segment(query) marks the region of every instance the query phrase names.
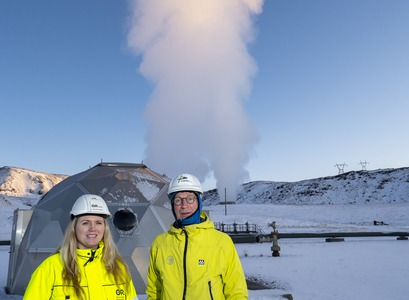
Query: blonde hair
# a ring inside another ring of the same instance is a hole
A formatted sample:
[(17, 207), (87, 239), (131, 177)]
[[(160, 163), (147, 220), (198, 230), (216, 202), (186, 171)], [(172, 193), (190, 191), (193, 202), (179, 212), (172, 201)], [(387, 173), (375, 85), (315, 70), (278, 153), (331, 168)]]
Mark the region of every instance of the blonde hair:
[[(76, 236), (75, 228), (79, 218), (75, 218), (67, 227), (63, 241), (58, 251), (62, 260), (64, 265), (62, 277), (65, 283), (71, 283), (75, 290), (76, 296), (80, 299), (85, 298), (85, 293), (80, 284), (81, 279), (81, 275), (79, 271), (79, 266), (77, 260), (77, 254), (78, 242)], [(128, 290), (129, 279), (131, 276), (127, 265), (113, 240), (108, 223), (104, 219), (104, 232), (103, 241), (104, 245), (103, 254), (103, 260), (106, 269), (109, 274), (112, 274), (117, 284), (125, 284)]]

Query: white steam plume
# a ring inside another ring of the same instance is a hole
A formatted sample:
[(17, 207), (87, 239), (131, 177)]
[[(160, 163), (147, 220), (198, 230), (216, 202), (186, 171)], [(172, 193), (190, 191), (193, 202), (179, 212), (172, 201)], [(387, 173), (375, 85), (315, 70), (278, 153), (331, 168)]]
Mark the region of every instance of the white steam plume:
[(243, 106), (251, 91), (251, 80), (257, 69), (254, 61), (248, 52), (247, 46), (254, 38), (253, 17), (262, 11), (263, 0), (132, 0), (132, 17), (128, 40), (129, 47), (142, 57), (139, 71), (154, 84), (154, 90), (146, 107), (145, 118), (148, 128), (146, 139), (147, 144), (145, 162), (152, 169), (172, 177), (182, 172), (186, 172), (196, 175), (202, 182), (213, 172), (220, 196), (224, 195), (225, 188), (230, 199), (235, 200), (237, 189), (242, 182), (248, 178), (248, 173), (245, 168), (249, 160), (249, 156), (258, 139), (258, 135)]

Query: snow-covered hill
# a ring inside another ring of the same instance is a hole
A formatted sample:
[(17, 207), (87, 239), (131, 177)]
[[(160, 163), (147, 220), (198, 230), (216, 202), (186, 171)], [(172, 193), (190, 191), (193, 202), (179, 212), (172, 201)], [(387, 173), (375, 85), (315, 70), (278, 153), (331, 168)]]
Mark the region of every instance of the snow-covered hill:
[[(393, 169), (383, 169), (367, 171), (353, 171), (334, 176), (325, 177), (294, 182), (257, 181), (245, 183), (239, 188), (236, 204), (288, 204), (292, 205), (301, 204), (372, 204), (409, 203), (409, 167)], [(22, 168), (6, 167), (0, 168), (0, 209), (7, 218), (0, 219), (0, 239), (8, 239), (11, 232), (13, 213), (16, 208), (23, 209), (31, 209), (45, 193), (61, 181), (68, 177), (67, 175), (43, 173)], [(205, 206), (216, 205), (224, 201), (223, 194), (220, 198), (216, 190), (211, 190), (204, 193)], [(226, 201), (232, 202), (231, 198)]]
[[(409, 167), (393, 169), (384, 169), (369, 171), (353, 171), (334, 176), (325, 177), (295, 182), (284, 182), (256, 181), (243, 184), (240, 188), (236, 202), (238, 204), (346, 204), (365, 204), (400, 203), (409, 202)], [(221, 202), (215, 189), (205, 192), (204, 197), (206, 201), (206, 205), (214, 205)], [(224, 202), (223, 195), (221, 201)], [(228, 202), (232, 200), (227, 199)]]
[(47, 193), (50, 189), (69, 176), (66, 175), (52, 174), (34, 171), (22, 168), (5, 166), (5, 167), (0, 168), (0, 209), (1, 213), (0, 224), (0, 240), (9, 240), (12, 232), (13, 216), (14, 212), (17, 208), (22, 209), (31, 209), (45, 193)]
[[(359, 204), (365, 204), (400, 203), (409, 202), (409, 167), (393, 169), (383, 169), (367, 171), (352, 171), (338, 175), (293, 182), (254, 181), (243, 184), (239, 189), (236, 204)], [(68, 177), (67, 175), (44, 173), (21, 168), (7, 166), (0, 168), (0, 207), (9, 206), (23, 208), (28, 208), (36, 204), (40, 197), (58, 183)], [(205, 205), (215, 205), (224, 201), (223, 195), (219, 196), (216, 190), (209, 190), (204, 193)]]
[(50, 189), (69, 176), (66, 175), (54, 174), (39, 172), (21, 168), (5, 166), (5, 167), (0, 168), (0, 206), (9, 205), (21, 207), (35, 205), (42, 195), (49, 191)]

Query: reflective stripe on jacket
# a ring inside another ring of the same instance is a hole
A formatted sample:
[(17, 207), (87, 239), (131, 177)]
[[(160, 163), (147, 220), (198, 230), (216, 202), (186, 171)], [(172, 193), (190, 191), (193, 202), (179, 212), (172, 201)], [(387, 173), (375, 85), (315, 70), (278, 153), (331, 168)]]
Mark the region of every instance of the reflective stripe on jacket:
[(207, 216), (203, 211), (201, 217), (207, 221), (187, 226), (182, 229), (171, 226), (170, 230), (157, 236), (151, 245), (150, 263), (148, 271), (148, 282), (146, 290), (149, 299), (175, 300), (184, 299), (193, 300), (212, 299), (216, 300), (223, 299), (235, 300), (248, 299), (248, 292), (244, 274), (238, 254), (230, 237), (226, 234), (215, 229), (213, 222), (209, 221)]
[[(138, 299), (136, 293), (131, 276), (129, 279), (127, 291), (126, 284), (116, 284), (112, 275), (107, 273), (102, 257), (104, 245), (100, 242), (100, 247), (92, 254), (91, 250), (77, 249), (77, 261), (79, 265), (81, 277), (80, 282), (86, 295), (86, 299), (95, 300), (93, 299), (104, 300), (123, 300)], [(56, 299), (64, 299), (77, 300), (78, 298), (72, 285), (68, 285), (62, 280), (63, 263), (58, 252), (44, 260), (33, 273), (24, 295), (23, 300)]]

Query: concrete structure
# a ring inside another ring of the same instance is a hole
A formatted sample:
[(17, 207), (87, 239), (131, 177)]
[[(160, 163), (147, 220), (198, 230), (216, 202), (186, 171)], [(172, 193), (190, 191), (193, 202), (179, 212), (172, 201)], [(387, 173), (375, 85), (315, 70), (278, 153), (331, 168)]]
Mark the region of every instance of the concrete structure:
[(128, 264), (130, 268), (137, 292), (141, 294), (145, 293), (147, 271), (149, 260), (149, 251), (152, 240), (160, 233), (166, 231), (174, 220), (167, 194), (169, 179), (164, 176), (154, 172), (142, 164), (108, 163), (101, 163), (83, 172), (71, 176), (59, 183), (40, 199), (33, 211), (16, 211), (14, 218), (7, 285), (7, 292), (13, 294), (23, 294), (33, 271), (44, 259), (57, 250), (63, 238), (65, 230), (70, 221), (69, 213), (73, 204), (78, 197), (87, 193), (100, 195), (106, 201), (113, 218), (108, 219), (114, 240)]

